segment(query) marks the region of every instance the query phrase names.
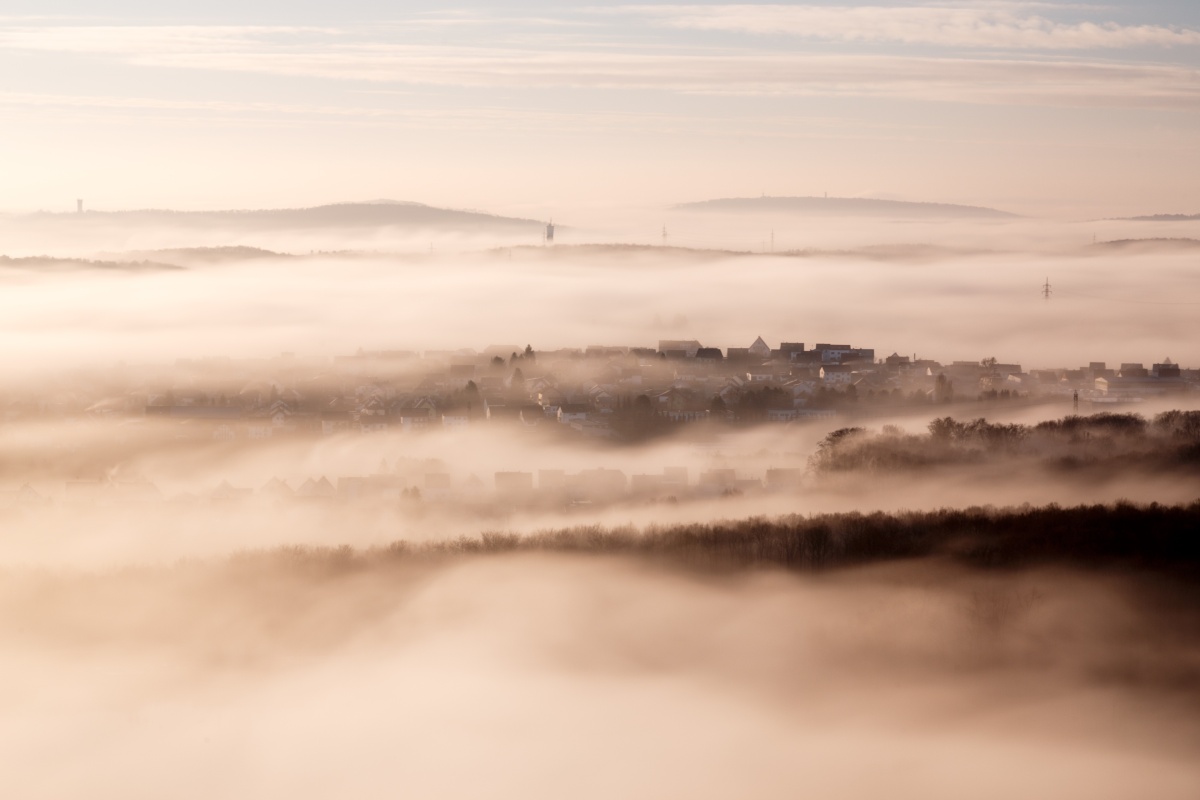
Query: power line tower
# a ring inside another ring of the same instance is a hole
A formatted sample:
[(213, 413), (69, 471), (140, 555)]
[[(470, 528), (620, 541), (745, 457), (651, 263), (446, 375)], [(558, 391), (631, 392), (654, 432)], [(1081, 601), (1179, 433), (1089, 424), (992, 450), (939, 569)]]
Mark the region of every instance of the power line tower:
[(1042, 293), (1046, 301), (1049, 300), (1052, 293), (1052, 288), (1047, 276), (1044, 284), (1042, 288)]

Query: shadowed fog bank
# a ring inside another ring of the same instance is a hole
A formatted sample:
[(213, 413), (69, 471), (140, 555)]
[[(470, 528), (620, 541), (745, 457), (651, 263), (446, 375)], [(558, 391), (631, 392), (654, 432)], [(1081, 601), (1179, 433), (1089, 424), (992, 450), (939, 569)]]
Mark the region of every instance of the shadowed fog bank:
[[(1192, 797), (1198, 780), (1198, 610), (1194, 588), (1194, 508), (1050, 509), (940, 517), (781, 520), (648, 535), (581, 530), (522, 540), (497, 536), (428, 548), (262, 552), (221, 560), (106, 572), (7, 572), (0, 586), (0, 644), (5, 666), (0, 744), (7, 755), (5, 782), (23, 797), (242, 796), (482, 797), (791, 797), (814, 791), (825, 797)], [(871, 528), (889, 528), (903, 542), (906, 527), (939, 542), (942, 555), (896, 560), (886, 551), (876, 565), (831, 570)], [(978, 542), (1006, 540), (1028, 556), (1022, 568), (982, 566), (968, 539), (974, 529)], [(1031, 531), (1063, 530), (1078, 525), (1063, 558), (1039, 555)], [(1099, 528), (1127, 550), (1098, 559), (1080, 557), (1086, 531)], [(789, 575), (786, 548), (771, 550), (771, 540), (801, 542)], [(1138, 525), (1164, 533), (1149, 544), (1135, 533)], [(1164, 544), (1180, 559), (1166, 566), (1156, 548)]]

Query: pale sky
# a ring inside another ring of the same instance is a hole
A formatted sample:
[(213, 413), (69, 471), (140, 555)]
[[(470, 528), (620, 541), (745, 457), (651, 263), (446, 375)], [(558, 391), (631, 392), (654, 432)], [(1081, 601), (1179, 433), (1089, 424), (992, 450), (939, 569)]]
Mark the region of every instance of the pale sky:
[(640, 3), (636, 4), (239, 0), (170, 4), (140, 0), (3, 0), (0, 17), (0, 210), (72, 210), (77, 196), (96, 209), (280, 207), (385, 197), (535, 216), (627, 205), (654, 205), (727, 196), (831, 194), (977, 204), (1066, 218), (1155, 212), (1200, 213), (1200, 3), (1190, 0), (1103, 3), (999, 2)]

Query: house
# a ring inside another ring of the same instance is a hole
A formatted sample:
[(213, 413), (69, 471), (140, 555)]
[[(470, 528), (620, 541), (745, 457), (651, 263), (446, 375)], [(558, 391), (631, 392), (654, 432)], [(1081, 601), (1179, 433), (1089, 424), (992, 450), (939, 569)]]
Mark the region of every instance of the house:
[(772, 368), (764, 366), (751, 369), (746, 374), (746, 382), (753, 384), (774, 382), (777, 378), (776, 371)]
[(641, 474), (633, 474), (630, 480), (630, 489), (634, 494), (645, 495), (655, 494), (662, 490), (664, 485), (663, 476), (659, 475)]
[(821, 368), (820, 373), (821, 380), (828, 385), (843, 386), (853, 383), (856, 369), (852, 365), (834, 364), (827, 364)]
[(144, 479), (134, 479), (132, 480), (118, 480), (111, 483), (109, 487), (109, 493), (113, 501), (119, 503), (150, 503), (161, 502), (163, 498), (158, 488), (151, 482)]
[(772, 354), (782, 360), (793, 361), (799, 360), (805, 353), (805, 343), (783, 342), (778, 350)]
[(408, 409), (399, 412), (395, 419), (401, 430), (407, 433), (418, 432), (428, 430), (435, 423), (435, 417), (429, 410), (421, 409)]
[(567, 485), (566, 474), (564, 470), (558, 469), (547, 469), (538, 471), (538, 489), (542, 492), (561, 493), (566, 491)]
[(487, 410), (487, 418), (490, 422), (497, 423), (516, 423), (521, 421), (522, 411), (525, 405), (493, 403), (488, 403)]
[(804, 471), (800, 469), (790, 468), (774, 468), (766, 470), (766, 485), (768, 489), (775, 490), (793, 489), (799, 486), (803, 480)]
[(1153, 378), (1148, 375), (1143, 377), (1097, 378), (1094, 384), (1096, 394), (1103, 398), (1119, 400), (1130, 400), (1186, 392), (1187, 383), (1180, 377)]
[(388, 416), (359, 416), (359, 430), (363, 433), (383, 433), (388, 431), (389, 427)]
[(533, 493), (534, 483), (534, 477), (532, 472), (495, 472), (495, 485), (497, 493), (503, 495), (526, 495)]
[(678, 357), (695, 358), (702, 345), (696, 340), (659, 340), (658, 352), (673, 357)]
[(337, 490), (334, 486), (326, 477), (323, 476), (317, 480), (310, 478), (305, 481), (296, 492), (296, 497), (307, 499), (320, 499), (324, 500), (336, 498), (337, 494)]
[(237, 433), (236, 429), (233, 425), (225, 423), (219, 423), (211, 427), (211, 438), (216, 441), (233, 441), (237, 439)]
[(544, 377), (533, 377), (525, 379), (525, 391), (531, 396), (537, 396), (546, 391), (554, 387), (554, 383), (550, 378)]
[(31, 505), (45, 505), (50, 503), (49, 499), (44, 496), (30, 485), (26, 483), (16, 490), (0, 492), (0, 507), (10, 507), (20, 505), (26, 506)]
[(574, 422), (582, 422), (587, 420), (590, 411), (590, 407), (584, 404), (570, 403), (559, 407), (556, 420), (560, 423), (567, 424)]
[(732, 469), (719, 468), (717, 469), (712, 469), (702, 472), (699, 477), (699, 486), (711, 490), (720, 490), (732, 487), (737, 480), (736, 471)]
[(625, 493), (628, 487), (628, 479), (625, 473), (619, 470), (598, 468), (589, 470), (584, 470), (568, 479), (568, 487), (575, 496), (590, 499), (594, 499), (619, 496)]
[(608, 388), (601, 386), (594, 386), (589, 391), (591, 403), (596, 409), (612, 411), (615, 408), (617, 399), (615, 394)]
[(324, 411), (320, 413), (321, 430), (322, 434), (328, 436), (348, 432), (352, 421), (352, 415), (346, 411)]
[(875, 354), (874, 350), (870, 348), (855, 348), (849, 345), (841, 344), (818, 343), (814, 347), (813, 353), (817, 354), (816, 360), (823, 364), (833, 363), (838, 364), (856, 361), (861, 362), (874, 362)]
[(1172, 362), (1170, 358), (1166, 358), (1163, 363), (1158, 363), (1154, 364), (1150, 372), (1151, 376), (1155, 378), (1181, 378), (1181, 371), (1178, 365)]
[(271, 438), (276, 430), (276, 427), (268, 416), (262, 415), (252, 417), (247, 421), (246, 430), (247, 438), (251, 440), (263, 440)]
[(248, 488), (241, 488), (232, 486), (228, 481), (223, 480), (209, 495), (209, 502), (223, 504), (231, 504), (243, 502), (250, 499), (253, 494), (253, 490)]
[(853, 352), (854, 348), (847, 344), (818, 343), (814, 347), (813, 351), (819, 355), (819, 360), (823, 363), (840, 363), (844, 357)]
[(802, 406), (806, 404), (816, 392), (819, 384), (816, 380), (802, 379), (786, 382), (784, 388), (792, 392), (793, 400), (793, 404), (797, 406)]
[(710, 415), (710, 410), (698, 404), (688, 408), (672, 408), (660, 413), (673, 422), (700, 422), (708, 419)]
[(1117, 376), (1121, 378), (1144, 378), (1149, 377), (1149, 371), (1140, 363), (1122, 363), (1118, 372)]
[(406, 433), (422, 431), (426, 430), (441, 422), (441, 415), (436, 401), (431, 397), (422, 395), (417, 397), (410, 397), (394, 404), (390, 411), (391, 421)]
[(271, 480), (258, 490), (258, 496), (263, 499), (278, 502), (289, 501), (295, 498), (295, 493), (286, 482), (276, 477)]
[(771, 357), (772, 351), (760, 335), (755, 341), (747, 350), (748, 354), (753, 357), (766, 359)]
[(539, 425), (544, 422), (547, 416), (545, 410), (542, 406), (535, 404), (526, 404), (519, 407), (518, 418), (521, 423), (528, 427), (534, 427)]
[(388, 411), (388, 403), (382, 394), (373, 394), (359, 404), (358, 413), (360, 420), (372, 417), (383, 417), (387, 415)]
[(608, 423), (604, 421), (595, 419), (590, 419), (583, 421), (577, 421), (568, 423), (573, 430), (586, 437), (608, 439), (615, 438), (616, 434)]
[(685, 467), (666, 467), (663, 471), (663, 482), (665, 486), (675, 489), (685, 489), (688, 485), (688, 469)]
[(468, 408), (464, 407), (444, 410), (441, 416), (441, 422), (443, 427), (449, 429), (460, 429), (468, 427), (471, 421), (471, 414)]

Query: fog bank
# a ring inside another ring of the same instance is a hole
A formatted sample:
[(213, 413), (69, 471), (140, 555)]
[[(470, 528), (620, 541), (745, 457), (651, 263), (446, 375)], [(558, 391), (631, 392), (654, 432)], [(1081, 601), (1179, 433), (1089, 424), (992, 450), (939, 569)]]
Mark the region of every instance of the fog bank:
[(174, 572), (7, 577), (0, 648), (8, 665), (0, 699), (0, 745), (6, 753), (6, 785), (28, 798), (233, 795), (393, 797), (398, 793), (440, 797), (791, 797), (813, 791), (827, 797), (953, 798), (1191, 796), (1198, 779), (1194, 691), (1171, 680), (1194, 655), (1193, 618), (1170, 613), (1190, 627), (1158, 627), (1136, 584), (1047, 571), (987, 577), (930, 565), (857, 571), (810, 581), (770, 574), (706, 582), (609, 560), (538, 557), (501, 558), (436, 567), (345, 571), (257, 556), (220, 565), (178, 567)]

